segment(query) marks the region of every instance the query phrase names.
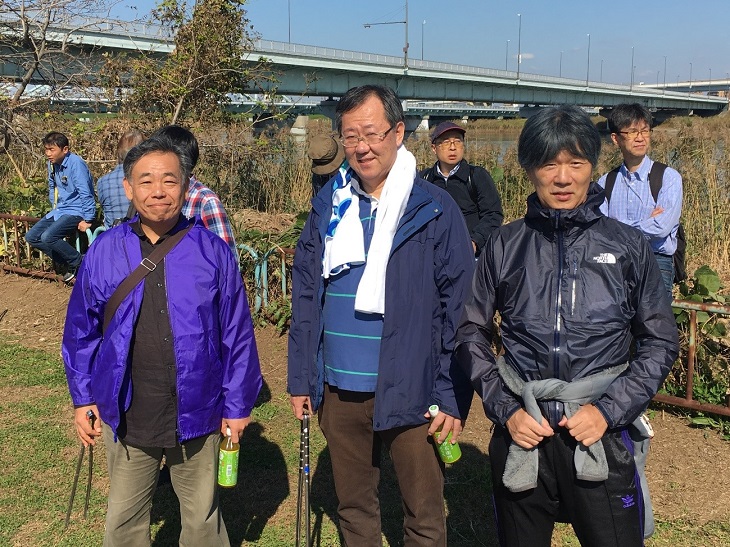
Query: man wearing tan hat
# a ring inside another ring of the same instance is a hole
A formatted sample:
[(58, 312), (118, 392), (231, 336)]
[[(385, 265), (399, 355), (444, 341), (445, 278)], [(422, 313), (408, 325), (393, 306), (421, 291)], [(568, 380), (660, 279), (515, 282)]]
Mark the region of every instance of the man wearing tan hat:
[(316, 195), (326, 182), (335, 174), (345, 158), (344, 147), (331, 135), (315, 135), (310, 142), (308, 150), (308, 155), (312, 161), (312, 177), (313, 195)]

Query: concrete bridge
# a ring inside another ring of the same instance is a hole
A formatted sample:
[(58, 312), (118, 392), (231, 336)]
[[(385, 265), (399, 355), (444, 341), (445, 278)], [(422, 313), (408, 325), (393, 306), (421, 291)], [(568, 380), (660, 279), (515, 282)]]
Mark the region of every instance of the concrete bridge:
[[(321, 106), (324, 113), (330, 115), (334, 106), (334, 98), (341, 96), (349, 88), (366, 83), (387, 85), (395, 89), (402, 99), (422, 103), (425, 110), (427, 102), (463, 103), (458, 115), (470, 115), (470, 106), (475, 105), (484, 112), (494, 103), (526, 105), (525, 113), (541, 105), (567, 104), (608, 109), (617, 104), (629, 101), (639, 102), (657, 112), (658, 118), (690, 113), (702, 115), (716, 114), (728, 107), (726, 99), (636, 85), (627, 86), (454, 64), (408, 59), (406, 66), (404, 58), (314, 46), (257, 40), (247, 58), (252, 62), (264, 57), (270, 61), (277, 76), (276, 92), (281, 95), (327, 97)], [(135, 25), (123, 22), (90, 21), (83, 25), (77, 23), (59, 24), (51, 30), (50, 36), (58, 40), (65, 38), (76, 47), (100, 55), (105, 52), (150, 52), (164, 57), (175, 45), (162, 27)], [(0, 69), (5, 80), (17, 78), (17, 68), (7, 64)], [(422, 114), (415, 109), (411, 114), (415, 116)]]

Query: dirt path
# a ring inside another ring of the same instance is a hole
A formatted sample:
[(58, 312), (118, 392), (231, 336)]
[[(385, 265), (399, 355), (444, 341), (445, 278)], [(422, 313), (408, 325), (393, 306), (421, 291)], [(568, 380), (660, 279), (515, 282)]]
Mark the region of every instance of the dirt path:
[[(685, 419), (665, 412), (655, 411), (652, 421), (656, 434), (648, 461), (647, 472), (656, 515), (659, 520), (685, 519), (697, 525), (709, 521), (722, 522), (730, 521), (730, 442), (723, 441), (712, 431), (689, 428)], [(54, 353), (59, 351), (66, 306), (70, 293), (70, 288), (54, 282), (30, 279), (0, 272), (0, 337), (6, 341), (14, 341), (26, 346)], [(272, 393), (283, 393), (285, 389), (286, 363), (286, 337), (280, 337), (271, 329), (263, 329), (257, 333), (257, 337), (264, 375)], [(474, 408), (463, 438), (486, 452), (489, 439), (489, 424), (479, 408)]]

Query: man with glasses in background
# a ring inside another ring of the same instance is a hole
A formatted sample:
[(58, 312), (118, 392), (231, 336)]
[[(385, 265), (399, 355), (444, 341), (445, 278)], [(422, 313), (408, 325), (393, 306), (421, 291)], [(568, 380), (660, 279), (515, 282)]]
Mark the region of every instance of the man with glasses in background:
[[(674, 255), (678, 248), (678, 234), (683, 195), (681, 175), (674, 169), (651, 159), (647, 154), (651, 140), (651, 114), (642, 104), (618, 104), (607, 119), (612, 141), (619, 147), (623, 157), (623, 164), (602, 177), (597, 183), (605, 189), (606, 198), (601, 207), (601, 213), (638, 229), (649, 242), (659, 265), (665, 287), (671, 300), (673, 283), (675, 278)], [(683, 234), (680, 238), (683, 244)]]
[[(444, 469), (430, 435), (441, 429), (440, 440), (453, 431), (453, 442), (462, 429), (461, 420), (473, 398), (469, 382), (451, 359), (455, 332), (474, 269), (473, 253), (459, 208), (445, 191), (417, 177), (415, 157), (403, 146), (405, 127), (402, 105), (392, 88), (367, 85), (348, 90), (336, 108), (336, 124), (347, 161), (312, 201), (312, 208), (295, 251), (292, 275), (293, 286), (287, 386), (295, 416), (301, 420), (305, 411), (316, 412), (330, 451), (343, 545), (362, 547), (381, 547), (382, 539), (378, 495), (381, 449), (386, 447), (393, 462), (404, 509), (404, 546), (446, 547), (446, 523), (443, 493)], [(437, 403), (438, 413), (429, 424), (428, 408)]]
[(431, 137), (432, 149), (438, 160), (431, 168), (422, 171), (421, 177), (446, 190), (460, 207), (468, 228), (474, 252), (478, 256), (491, 232), (502, 224), (503, 214), (500, 197), (495, 184), (489, 173), (483, 167), (469, 165), (464, 158), (464, 137), (466, 130), (453, 122), (441, 122), (433, 131)]

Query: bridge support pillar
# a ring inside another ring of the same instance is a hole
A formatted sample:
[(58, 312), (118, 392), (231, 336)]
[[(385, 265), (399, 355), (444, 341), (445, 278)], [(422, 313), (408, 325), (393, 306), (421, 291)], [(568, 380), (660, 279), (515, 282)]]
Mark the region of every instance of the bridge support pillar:
[(337, 105), (339, 101), (330, 98), (320, 102), (319, 105), (320, 112), (331, 120), (332, 128), (334, 130), (336, 130), (335, 119), (335, 113)]

